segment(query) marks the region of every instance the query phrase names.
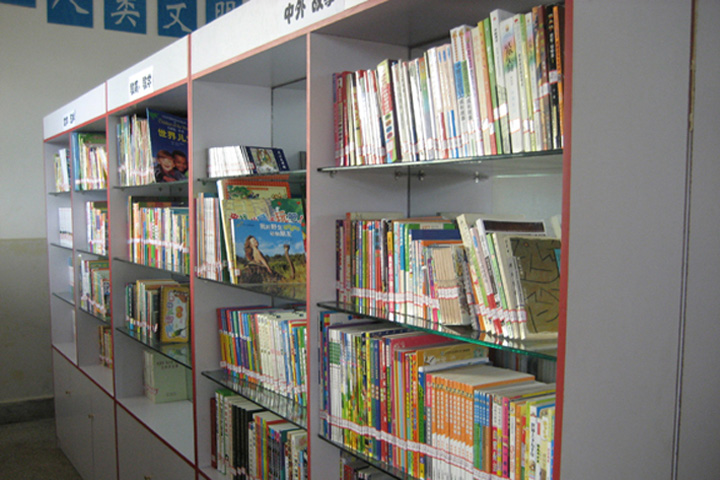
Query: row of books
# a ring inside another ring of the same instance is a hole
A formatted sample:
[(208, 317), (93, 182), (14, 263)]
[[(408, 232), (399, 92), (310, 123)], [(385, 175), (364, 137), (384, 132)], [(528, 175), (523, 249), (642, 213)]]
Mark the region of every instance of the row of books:
[(87, 312), (104, 319), (110, 319), (110, 300), (111, 290), (109, 260), (96, 260), (80, 259), (80, 278), (81, 282), (80, 301), (80, 308)]
[(218, 195), (201, 193), (196, 199), (198, 273), (201, 277), (216, 280), (228, 280), (234, 284), (304, 284), (306, 276), (306, 267), (304, 241), (305, 217), (302, 199), (290, 197), (290, 189), (287, 181), (255, 181), (247, 179), (225, 179), (217, 181)]
[(555, 385), (536, 381), (533, 375), (490, 365), (483, 347), (425, 333), (404, 331), (399, 325), (345, 318), (335, 323), (336, 318), (323, 323), (322, 348), (328, 353), (321, 374), (325, 395), (323, 399), (326, 415), (321, 434), (371, 459), (379, 460), (416, 478), (485, 478), (489, 474), (499, 478), (551, 478), (554, 398)]
[(86, 233), (89, 251), (101, 255), (107, 255), (109, 242), (108, 213), (108, 205), (106, 201), (91, 201), (86, 203), (85, 207)]
[(274, 309), (269, 307), (257, 308), (230, 307), (217, 309), (218, 324), (221, 352), (221, 367), (235, 378), (260, 385), (265, 389), (294, 400), (300, 405), (307, 405), (306, 390), (307, 324), (306, 311)]
[(414, 322), (431, 325), (470, 325), (475, 329), (512, 339), (540, 339), (556, 337), (559, 300), (560, 242), (546, 226), (546, 222), (468, 214), (441, 216), (403, 218), (399, 212), (352, 212), (336, 222), (337, 268), (337, 300), (361, 313), (397, 321)]
[(59, 244), (66, 247), (71, 248), (73, 247), (73, 230), (72, 209), (69, 207), (58, 207), (58, 222), (59, 240)]
[(54, 155), (54, 168), (55, 190), (57, 192), (69, 192), (71, 189), (71, 170), (69, 158), (69, 150), (66, 148), (60, 148)]
[(307, 432), (273, 413), (227, 389), (219, 389), (211, 400), (211, 414), (215, 420), (211, 423), (213, 440), (212, 449), (212, 464), (223, 478), (235, 480), (256, 479), (281, 480), (303, 480), (308, 478)]
[(189, 210), (185, 201), (170, 197), (138, 197), (128, 196), (129, 256), (131, 261), (141, 264), (188, 275), (190, 271), (189, 232)]
[(234, 146), (212, 147), (208, 149), (208, 176), (212, 178), (217, 177), (272, 174), (287, 171), (289, 167), (283, 149), (279, 148), (232, 145)]
[(106, 149), (106, 138), (104, 133), (88, 132), (73, 132), (71, 135), (71, 151), (74, 173), (74, 187), (76, 191), (82, 191), (103, 189), (107, 188), (108, 182), (108, 161)]
[(190, 334), (190, 301), (189, 288), (187, 284), (181, 284), (171, 279), (141, 279), (125, 285), (125, 323), (128, 330), (133, 336), (144, 342), (179, 343), (188, 343)]
[(118, 171), (120, 186), (132, 186), (187, 180), (188, 160), (188, 127), (186, 118), (168, 113), (147, 109), (143, 118), (137, 114), (120, 117), (117, 129), (118, 155)]
[(113, 357), (112, 334), (112, 327), (109, 325), (98, 325), (98, 332), (99, 356), (100, 365), (109, 368), (113, 368)]
[(515, 14), (501, 9), (492, 10), (489, 17), (472, 26), (462, 25), (450, 30), (451, 42), (428, 49), (422, 57), (407, 61), (387, 59), (379, 63), (376, 69), (340, 72), (334, 74), (335, 157), (337, 166), (377, 164), (539, 151), (562, 148), (562, 109), (563, 105), (562, 72), (562, 5), (534, 7), (531, 12)]

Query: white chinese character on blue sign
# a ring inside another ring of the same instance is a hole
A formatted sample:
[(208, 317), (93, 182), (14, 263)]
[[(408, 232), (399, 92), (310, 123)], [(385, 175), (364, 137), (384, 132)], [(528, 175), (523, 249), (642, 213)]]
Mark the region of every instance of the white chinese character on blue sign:
[(106, 30), (126, 31), (125, 32), (145, 34), (147, 17), (146, 10), (146, 0), (105, 0), (105, 14), (104, 21)]
[(158, 5), (158, 34), (165, 36), (181, 37), (195, 30), (197, 23), (197, 5), (196, 0), (159, 0)]

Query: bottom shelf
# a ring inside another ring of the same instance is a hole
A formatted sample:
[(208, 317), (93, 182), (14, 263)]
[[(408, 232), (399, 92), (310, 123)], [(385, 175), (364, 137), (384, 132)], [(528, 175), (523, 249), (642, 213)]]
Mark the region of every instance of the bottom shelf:
[(185, 457), (190, 463), (194, 463), (194, 443), (193, 404), (189, 400), (156, 404), (144, 396), (118, 399), (122, 406), (181, 455)]

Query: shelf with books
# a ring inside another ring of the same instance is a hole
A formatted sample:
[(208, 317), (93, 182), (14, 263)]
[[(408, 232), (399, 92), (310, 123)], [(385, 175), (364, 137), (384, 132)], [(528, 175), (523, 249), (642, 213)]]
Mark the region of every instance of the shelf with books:
[(127, 260), (122, 258), (114, 257), (112, 261), (132, 268), (136, 268), (140, 271), (144, 271), (158, 273), (163, 273), (169, 275), (173, 279), (181, 283), (188, 282), (190, 277), (186, 274), (148, 265)]
[(376, 460), (353, 449), (349, 448), (341, 443), (334, 441), (321, 433), (317, 435), (318, 438), (347, 454), (368, 464), (389, 475), (394, 478), (404, 480), (415, 480), (420, 478), (418, 477), (414, 477), (404, 472), (400, 469), (394, 467), (387, 463)]
[(220, 386), (227, 388), (253, 402), (302, 428), (307, 429), (307, 408), (290, 399), (287, 397), (265, 389), (260, 384), (242, 379), (231, 374), (224, 370), (215, 370), (213, 371), (203, 371), (202, 375), (211, 380)]
[(553, 361), (557, 361), (557, 340), (516, 340), (500, 337), (474, 329), (468, 325), (464, 326), (441, 325), (425, 318), (396, 314), (394, 320), (389, 320), (383, 312), (373, 315), (371, 309), (365, 313), (360, 313), (351, 305), (338, 302), (319, 302), (318, 306), (329, 310), (343, 312), (373, 320), (377, 320), (399, 325), (413, 330), (440, 335), (452, 339), (484, 346), (490, 348)]
[(371, 165), (320, 167), (318, 171), (330, 174), (358, 171), (391, 171), (396, 175), (400, 174), (417, 175), (424, 173), (431, 174), (438, 173), (476, 176), (477, 179), (500, 176), (556, 175), (562, 173), (562, 150), (549, 150), (545, 151), (449, 159), (419, 161), (413, 162), (401, 162)]
[(168, 358), (188, 368), (192, 368), (192, 362), (191, 349), (189, 344), (181, 344), (165, 343), (159, 342), (151, 338), (145, 338), (131, 330), (126, 326), (117, 326), (115, 330), (148, 348), (163, 355)]
[(307, 290), (306, 284), (274, 284), (270, 283), (266, 284), (232, 284), (228, 282), (204, 278), (197, 275), (196, 280), (212, 284), (221, 285), (231, 288), (243, 290), (254, 293), (263, 295), (283, 301), (289, 301), (304, 304), (306, 300)]

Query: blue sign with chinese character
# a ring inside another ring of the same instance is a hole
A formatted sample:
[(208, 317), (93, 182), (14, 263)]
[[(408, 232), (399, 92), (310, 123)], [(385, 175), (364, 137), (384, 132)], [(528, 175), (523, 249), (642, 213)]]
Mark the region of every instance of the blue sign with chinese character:
[(93, 28), (93, 0), (48, 0), (47, 5), (47, 19), (48, 23), (87, 27)]
[(146, 0), (105, 0), (104, 24), (106, 30), (113, 30), (134, 33), (145, 34), (147, 30), (146, 25), (147, 21), (146, 6)]
[(0, 3), (3, 3), (32, 8), (36, 8), (36, 0), (0, 0)]
[(206, 24), (232, 10), (238, 6), (242, 5), (242, 0), (206, 0)]
[(185, 36), (196, 29), (197, 25), (197, 0), (158, 0), (158, 35), (164, 36), (179, 37)]

